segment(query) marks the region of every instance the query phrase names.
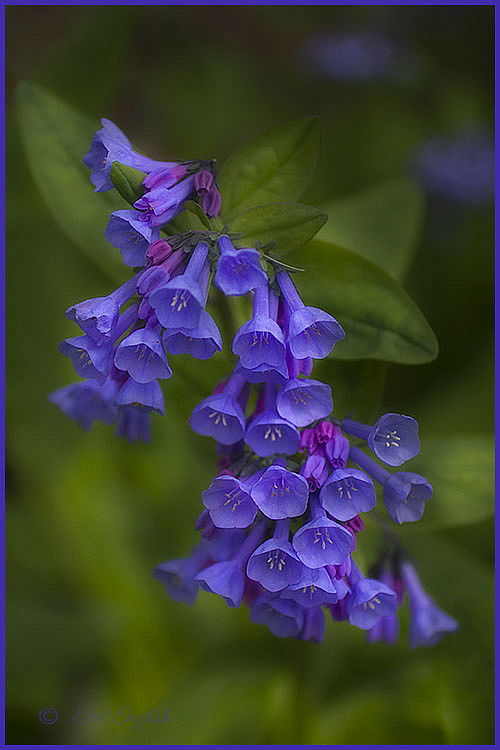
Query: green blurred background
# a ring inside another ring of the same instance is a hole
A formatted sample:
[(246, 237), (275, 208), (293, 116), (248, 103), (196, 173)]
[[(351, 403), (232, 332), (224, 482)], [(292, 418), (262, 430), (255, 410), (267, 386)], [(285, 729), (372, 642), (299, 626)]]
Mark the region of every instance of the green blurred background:
[[(323, 645), (279, 640), (249, 621), (247, 610), (231, 610), (218, 598), (202, 593), (193, 607), (171, 602), (150, 573), (159, 561), (187, 554), (198, 538), (192, 527), (200, 508), (200, 494), (214, 474), (214, 445), (187, 429), (186, 417), (225, 367), (223, 358), (203, 366), (178, 357), (177, 376), (165, 384), (166, 417), (155, 419), (151, 445), (129, 445), (112, 437), (112, 429), (98, 424), (86, 434), (45, 400), (50, 391), (74, 380), (70, 364), (57, 351), (59, 340), (76, 333), (62, 313), (71, 302), (108, 293), (113, 284), (59, 228), (31, 178), (15, 116), (15, 87), (20, 80), (37, 81), (92, 118), (107, 116), (119, 124), (142, 152), (157, 158), (215, 157), (222, 162), (238, 144), (277, 122), (307, 114), (321, 115), (324, 139), (318, 170), (303, 200), (316, 205), (350, 196), (389, 179), (408, 176), (413, 149), (429, 138), (478, 129), (490, 134), (492, 114), (493, 7), (213, 6), (103, 7), (11, 6), (7, 8), (7, 322), (7, 698), (7, 743), (142, 744), (488, 744), (493, 742), (493, 519), (492, 480), (493, 268), (491, 203), (459, 204), (428, 192), (418, 232), (417, 252), (405, 285), (438, 334), (442, 353), (434, 363), (418, 367), (391, 365), (380, 410), (413, 414), (420, 422), (423, 452), (412, 468), (425, 467), (436, 497), (459, 511), (400, 531), (419, 561), (425, 586), (462, 627), (433, 649), (407, 650), (405, 616), (398, 646), (366, 645), (362, 631), (329, 621)], [(341, 34), (363, 31), (388, 37), (403, 50), (395, 75), (349, 79), (313, 66), (304, 49), (321, 33)], [(96, 720), (79, 725), (71, 719), (81, 706), (102, 715), (126, 705), (139, 715), (160, 704), (169, 708), (169, 722), (139, 727)], [(40, 709), (56, 707), (60, 720), (48, 727), (38, 721)], [(368, 529), (359, 546), (377, 550), (377, 533)]]

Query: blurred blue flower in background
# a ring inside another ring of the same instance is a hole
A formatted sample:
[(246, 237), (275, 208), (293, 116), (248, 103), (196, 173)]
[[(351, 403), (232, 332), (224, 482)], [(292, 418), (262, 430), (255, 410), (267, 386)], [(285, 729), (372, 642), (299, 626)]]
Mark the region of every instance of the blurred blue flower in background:
[(453, 202), (466, 205), (477, 206), (490, 202), (493, 192), (493, 179), (494, 161), (493, 142), (489, 135), (480, 129), (467, 131), (451, 137), (436, 137), (422, 143), (414, 150), (410, 158), (411, 170), (416, 177), (430, 193)]

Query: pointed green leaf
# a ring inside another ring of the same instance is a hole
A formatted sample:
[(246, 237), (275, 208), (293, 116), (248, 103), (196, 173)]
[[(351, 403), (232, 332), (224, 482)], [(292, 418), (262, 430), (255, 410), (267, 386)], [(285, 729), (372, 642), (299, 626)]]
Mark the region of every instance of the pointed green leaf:
[(18, 117), (28, 161), (33, 177), (55, 220), (70, 239), (103, 271), (117, 280), (123, 279), (127, 273), (118, 251), (104, 240), (104, 231), (112, 211), (123, 208), (123, 202), (115, 192), (95, 193), (89, 178), (89, 171), (81, 160), (89, 148), (97, 123), (75, 110), (58, 97), (36, 84), (25, 82), (18, 87), (17, 94)]
[(330, 201), (322, 206), (328, 215), (328, 221), (322, 229), (318, 238), (350, 249), (379, 266), (398, 281), (403, 281), (412, 262), (422, 227), (424, 203), (422, 191), (413, 181), (403, 178), (390, 180), (350, 196)]
[(132, 205), (144, 194), (144, 187), (142, 183), (146, 175), (142, 172), (134, 168), (115, 161), (112, 165), (110, 175), (113, 185), (123, 198)]
[(277, 202), (252, 208), (239, 215), (231, 225), (231, 231), (243, 233), (239, 243), (245, 246), (255, 246), (256, 241), (265, 244), (274, 241), (273, 252), (280, 256), (290, 253), (306, 244), (318, 231), (328, 218), (325, 212), (314, 207), (298, 203), (286, 202)]
[(184, 210), (198, 218), (200, 223), (208, 230), (211, 230), (212, 228), (210, 220), (204, 212), (199, 203), (192, 201), (186, 201), (184, 204)]
[(307, 272), (294, 277), (305, 303), (328, 311), (338, 319), (346, 333), (345, 339), (336, 345), (332, 356), (338, 359), (375, 359), (404, 364), (419, 364), (431, 361), (437, 357), (438, 343), (434, 333), (417, 305), (397, 282), (376, 266), (352, 252), (319, 240), (313, 240), (307, 246), (292, 254), (288, 260), (295, 265), (306, 268)]
[(222, 202), (221, 215), (224, 220), (229, 222), (250, 207), (276, 201), (293, 201), (299, 198), (309, 182), (318, 159), (320, 142), (320, 129), (318, 117), (307, 116), (273, 127), (235, 150), (223, 166), (220, 176)]

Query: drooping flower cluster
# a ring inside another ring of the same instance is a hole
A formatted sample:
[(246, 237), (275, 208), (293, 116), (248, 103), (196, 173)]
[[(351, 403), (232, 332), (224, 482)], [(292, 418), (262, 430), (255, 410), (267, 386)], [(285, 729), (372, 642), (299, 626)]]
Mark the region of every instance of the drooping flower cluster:
[(276, 636), (321, 642), (325, 629), (325, 611), (366, 631), (368, 639), (393, 643), (398, 633), (397, 609), (407, 589), (411, 611), (410, 645), (430, 645), (458, 624), (439, 610), (423, 590), (413, 567), (401, 552), (382, 557), (373, 576), (365, 577), (354, 559), (358, 535), (365, 529), (362, 514), (372, 511), (377, 503), (374, 481), (382, 485), (384, 502), (390, 517), (398, 524), (419, 519), (433, 490), (425, 478), (411, 472), (388, 472), (359, 447), (363, 440), (379, 461), (395, 468), (416, 455), (420, 450), (416, 421), (404, 415), (385, 414), (372, 427), (350, 419), (334, 420), (331, 386), (311, 378), (313, 360), (326, 358), (345, 335), (341, 325), (330, 313), (304, 303), (283, 263), (270, 257), (265, 266), (259, 248), (236, 247), (238, 237), (227, 229), (168, 234), (168, 223), (183, 210), (185, 200), (197, 197), (208, 219), (218, 213), (220, 202), (213, 162), (155, 162), (134, 152), (124, 134), (106, 119), (85, 158), (96, 192), (111, 189), (111, 165), (116, 161), (144, 172), (143, 191), (132, 209), (112, 213), (105, 236), (122, 254), (125, 265), (134, 268), (134, 276), (110, 294), (70, 306), (65, 315), (81, 328), (81, 335), (64, 340), (60, 347), (83, 380), (55, 391), (50, 399), (86, 429), (96, 420), (118, 424), (117, 433), (130, 439), (148, 440), (151, 411), (164, 412), (163, 394), (159, 382), (173, 375), (166, 355), (187, 354), (203, 361), (224, 348), (219, 329), (206, 308), (211, 282), (226, 296), (251, 296), (252, 314), (233, 337), (234, 368), (192, 412), (189, 423), (196, 433), (214, 438), (219, 456), (219, 472), (202, 496), (204, 508), (195, 524), (202, 538), (189, 557), (163, 562), (154, 572), (174, 600), (194, 603), (199, 587), (221, 596), (233, 608), (246, 601), (252, 621), (266, 625)]
[[(377, 493), (372, 478), (383, 485), (385, 507), (396, 523), (418, 520), (433, 489), (423, 477), (410, 472), (389, 473), (346, 438), (347, 433), (365, 441), (378, 459), (396, 467), (420, 452), (417, 425), (411, 417), (386, 413), (373, 427), (347, 419), (338, 424), (328, 419), (334, 407), (330, 386), (310, 378), (313, 359), (325, 358), (345, 335), (339, 323), (327, 312), (304, 305), (289, 275), (281, 269), (276, 276), (277, 287), (263, 281), (255, 259), (253, 267), (253, 316), (236, 332), (231, 346), (239, 361), (224, 383), (194, 409), (190, 422), (194, 431), (216, 439), (220, 455), (220, 472), (201, 497), (205, 508), (196, 522), (203, 539), (190, 558), (165, 562), (154, 571), (173, 599), (194, 602), (198, 586), (223, 597), (231, 608), (247, 603), (252, 621), (266, 625), (276, 636), (322, 641), (325, 629), (325, 608), (335, 620), (348, 620), (353, 625), (367, 631), (369, 639), (393, 642), (398, 631), (397, 608), (402, 599), (402, 584), (395, 584), (396, 577), (408, 580), (407, 568), (384, 567), (379, 578), (365, 577), (353, 559), (357, 535), (365, 529), (361, 514), (374, 510)], [(438, 633), (456, 628), (453, 619), (419, 615), (424, 624), (410, 635), (411, 645), (426, 645), (438, 639)], [(223, 292), (234, 291), (241, 272), (236, 265), (223, 270), (224, 255), (220, 255), (216, 277)], [(414, 583), (408, 583), (413, 621), (423, 606), (423, 596), (417, 601)], [(252, 386), (256, 392), (255, 402), (248, 400)]]
[(65, 315), (80, 327), (84, 334), (62, 341), (60, 351), (70, 358), (78, 375), (86, 379), (61, 388), (49, 398), (87, 430), (95, 420), (110, 424), (117, 421), (117, 434), (131, 440), (149, 440), (151, 411), (164, 412), (163, 394), (158, 381), (172, 376), (166, 353), (190, 352), (194, 357), (205, 359), (222, 348), (222, 340), (215, 322), (205, 309), (210, 263), (208, 259), (209, 245), (203, 241), (203, 233), (192, 232), (160, 238), (160, 229), (182, 211), (186, 200), (197, 196), (208, 216), (216, 216), (221, 205), (213, 162), (196, 160), (185, 162), (158, 162), (135, 153), (126, 137), (110, 120), (102, 119), (103, 128), (96, 133), (84, 162), (91, 170), (90, 176), (97, 192), (112, 189), (111, 168), (115, 161), (146, 172), (143, 182), (144, 194), (134, 204), (134, 210), (120, 210), (111, 214), (105, 235), (112, 245), (121, 251), (124, 263), (137, 271), (131, 279), (107, 296), (83, 301), (68, 308)]

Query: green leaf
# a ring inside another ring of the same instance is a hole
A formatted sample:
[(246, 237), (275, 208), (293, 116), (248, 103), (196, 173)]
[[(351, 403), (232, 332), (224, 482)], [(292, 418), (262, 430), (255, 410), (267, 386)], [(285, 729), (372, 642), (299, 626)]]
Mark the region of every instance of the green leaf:
[(186, 201), (184, 204), (184, 210), (198, 218), (200, 223), (207, 229), (211, 231), (212, 227), (210, 221), (199, 204), (194, 201)]
[(264, 244), (270, 241), (274, 241), (273, 252), (279, 255), (285, 255), (305, 245), (318, 231), (328, 218), (325, 212), (314, 207), (298, 203), (286, 202), (277, 202), (251, 208), (238, 216), (231, 225), (232, 231), (239, 232), (243, 235), (239, 241), (242, 245), (254, 247), (256, 242)]
[(104, 239), (104, 232), (111, 212), (124, 207), (120, 198), (114, 193), (94, 193), (89, 177), (89, 171), (81, 160), (87, 151), (96, 128), (94, 121), (79, 113), (59, 98), (38, 85), (25, 82), (17, 88), (17, 102), (19, 122), (27, 158), (34, 180), (56, 221), (69, 238), (103, 271), (116, 280), (124, 280), (126, 273), (119, 252)]
[(426, 437), (423, 441), (421, 454), (411, 462), (411, 470), (420, 473), (430, 481), (434, 490), (434, 495), (426, 504), (425, 512), (419, 524), (405, 524), (405, 533), (425, 533), (431, 530), (463, 526), (492, 518), (494, 514), (494, 439), (491, 435), (464, 434), (460, 435), (444, 435), (440, 437)]
[(422, 190), (408, 178), (390, 180), (348, 197), (331, 201), (322, 205), (328, 216), (328, 221), (321, 231), (318, 238), (350, 249), (384, 269), (388, 274), (399, 281), (404, 280), (412, 262), (422, 227), (424, 203)]
[(229, 222), (250, 207), (276, 201), (298, 200), (309, 182), (318, 159), (320, 142), (320, 127), (318, 117), (307, 116), (273, 127), (235, 150), (223, 166), (220, 176), (222, 202), (221, 215), (224, 220)]
[(305, 303), (324, 309), (334, 315), (345, 329), (346, 338), (336, 345), (333, 354), (336, 359), (374, 359), (405, 364), (419, 364), (431, 361), (437, 357), (438, 343), (436, 337), (418, 306), (400, 286), (381, 269), (352, 252), (337, 246), (317, 240), (313, 241), (289, 257), (290, 262), (308, 271), (294, 278)]
[(369, 424), (373, 423), (377, 417), (388, 366), (386, 362), (373, 360), (355, 361), (339, 361), (333, 356), (315, 363), (315, 377), (322, 382), (331, 384), (334, 404), (333, 415), (339, 419), (349, 416), (358, 421)]
[(115, 161), (112, 165), (110, 175), (113, 185), (123, 198), (132, 205), (144, 194), (144, 187), (142, 183), (146, 175), (142, 172), (134, 168)]

